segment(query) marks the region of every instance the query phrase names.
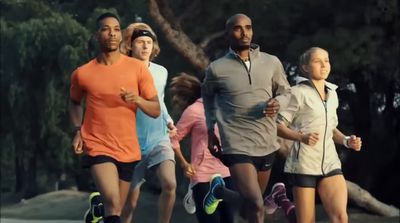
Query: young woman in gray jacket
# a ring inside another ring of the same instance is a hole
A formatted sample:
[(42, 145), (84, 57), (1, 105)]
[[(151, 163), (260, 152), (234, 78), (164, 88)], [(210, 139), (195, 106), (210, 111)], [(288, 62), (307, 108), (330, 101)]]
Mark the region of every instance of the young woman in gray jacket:
[(300, 56), (300, 67), (308, 79), (293, 87), (288, 106), (280, 111), (278, 118), (278, 136), (295, 141), (286, 161), (284, 171), (289, 174), (289, 180), (293, 185), (294, 200), (296, 208), (297, 222), (315, 222), (315, 192), (317, 191), (331, 222), (348, 222), (348, 217), (346, 212), (347, 198), (347, 186), (341, 168), (341, 164), (334, 144), (342, 144), (346, 147), (357, 151), (361, 150), (361, 139), (354, 135), (346, 136), (336, 128), (338, 124), (336, 110), (338, 106), (338, 99), (336, 91), (337, 86), (326, 81), (331, 69), (328, 52), (318, 47), (312, 47)]

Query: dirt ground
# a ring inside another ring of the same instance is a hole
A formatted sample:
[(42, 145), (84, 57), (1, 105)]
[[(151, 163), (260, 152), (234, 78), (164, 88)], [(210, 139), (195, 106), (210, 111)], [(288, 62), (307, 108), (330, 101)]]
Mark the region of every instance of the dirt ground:
[[(70, 190), (60, 190), (62, 191), (53, 192), (41, 195), (28, 200), (24, 200), (14, 204), (9, 204), (1, 206), (1, 223), (22, 223), (26, 222), (33, 223), (76, 223), (83, 222), (81, 219), (88, 205), (88, 193)], [(144, 189), (141, 195), (138, 206), (137, 213), (135, 214), (136, 222), (147, 223), (152, 223), (157, 222), (157, 194), (151, 191)], [(382, 217), (366, 213), (358, 209), (349, 208), (349, 222), (354, 223), (396, 223), (400, 222), (399, 217)], [(196, 222), (195, 216), (186, 213), (182, 205), (182, 197), (177, 195), (172, 221), (177, 223)], [(266, 222), (278, 223), (281, 222), (287, 222), (282, 211), (278, 209), (277, 212), (271, 215), (266, 215)], [(317, 205), (317, 212), (316, 221), (322, 223), (329, 222), (321, 206)], [(239, 220), (238, 223), (244, 222)]]

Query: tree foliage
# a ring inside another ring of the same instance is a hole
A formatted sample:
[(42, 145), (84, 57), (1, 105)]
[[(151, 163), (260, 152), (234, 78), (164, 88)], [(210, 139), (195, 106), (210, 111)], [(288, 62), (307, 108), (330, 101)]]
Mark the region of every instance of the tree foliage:
[[(1, 19), (2, 52), (1, 85), (2, 104), (1, 131), (2, 153), (9, 154), (1, 158), (7, 162), (2, 167), (2, 173), (5, 179), (13, 179), (16, 191), (22, 191), (28, 195), (37, 193), (37, 170), (47, 169), (48, 179), (57, 178), (59, 174), (74, 167), (70, 147), (69, 121), (67, 114), (69, 75), (75, 67), (86, 59), (85, 54), (88, 33), (85, 28), (69, 15), (55, 12), (44, 3), (33, 1), (8, 1), (2, 3), (2, 8), (7, 9)], [(29, 15), (29, 17), (20, 18), (18, 14)], [(6, 164), (14, 161), (14, 165)], [(2, 183), (11, 183), (3, 180)], [(3, 189), (7, 185), (2, 185)]]
[[(69, 121), (67, 111), (69, 79), (73, 69), (95, 55), (95, 48), (90, 40), (95, 26), (95, 18), (102, 12), (112, 10), (121, 17), (123, 27), (139, 17), (155, 29), (161, 45), (162, 51), (157, 61), (169, 69), (171, 78), (176, 72), (187, 71), (202, 78), (202, 71), (208, 62), (226, 53), (227, 47), (223, 34), (226, 19), (234, 13), (242, 12), (248, 14), (253, 20), (254, 42), (258, 43), (263, 51), (276, 55), (283, 61), (290, 77), (299, 74), (296, 67), (298, 55), (311, 46), (321, 46), (329, 51), (333, 67), (330, 79), (341, 87), (339, 93), (342, 106), (339, 112), (342, 125), (346, 133), (355, 132), (363, 137), (363, 152), (356, 154), (340, 149), (346, 176), (368, 190), (382, 200), (400, 206), (400, 201), (391, 195), (400, 186), (393, 171), (399, 161), (400, 104), (399, 31), (399, 3), (394, 0), (315, 1), (301, 0), (223, 0), (219, 1), (205, 0), (184, 1), (180, 0), (137, 0), (133, 1), (77, 0), (2, 0), (0, 4), (1, 64), (1, 152), (2, 190), (22, 191), (27, 194), (36, 193), (43, 185), (37, 181), (45, 176), (47, 183), (54, 181), (63, 172), (74, 172), (78, 167), (79, 161), (70, 150)], [(152, 11), (151, 3), (157, 4), (159, 12)], [(155, 18), (157, 14), (162, 16), (164, 24)], [(186, 44), (189, 48), (179, 49)], [(382, 191), (383, 186), (388, 189)]]

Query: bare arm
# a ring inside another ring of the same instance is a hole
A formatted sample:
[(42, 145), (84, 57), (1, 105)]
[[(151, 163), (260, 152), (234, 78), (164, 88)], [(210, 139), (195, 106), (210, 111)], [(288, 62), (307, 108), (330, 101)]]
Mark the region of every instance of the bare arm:
[(83, 108), (81, 104), (70, 100), (69, 107), (69, 113), (72, 124), (74, 127), (74, 137), (72, 142), (72, 146), (76, 154), (79, 154), (83, 152), (83, 142), (81, 138), (80, 132), (80, 128), (82, 123), (83, 117)]
[(177, 124), (176, 128), (177, 130), (176, 134), (174, 136), (170, 137), (172, 146), (176, 155), (178, 158), (180, 162), (181, 166), (184, 170), (185, 174), (185, 176), (189, 177), (189, 178), (193, 176), (196, 172), (194, 168), (185, 158), (182, 153), (180, 146), (180, 142), (187, 134), (191, 133), (193, 127), (196, 122), (197, 118), (196, 111), (198, 110), (193, 110), (193, 107), (188, 107), (190, 108), (186, 108)]
[(143, 100), (140, 100), (137, 102), (136, 103), (139, 108), (146, 114), (151, 117), (156, 118), (160, 115), (161, 111), (160, 110), (160, 106), (158, 98), (158, 96), (154, 96), (156, 97), (151, 98), (148, 100), (146, 100), (140, 97)]
[(72, 124), (75, 127), (80, 127), (82, 123), (83, 117), (83, 108), (81, 104), (70, 100), (69, 107), (69, 113)]
[(189, 163), (183, 155), (179, 145), (178, 146), (174, 145), (173, 148), (175, 153), (178, 158), (181, 165), (183, 168), (186, 164), (190, 164)]
[(282, 123), (278, 123), (277, 125), (278, 135), (279, 136), (283, 138), (295, 141), (299, 141), (308, 145), (314, 146), (318, 141), (319, 139), (319, 134), (317, 133), (310, 133), (304, 134), (298, 131), (295, 131), (291, 129)]
[(333, 139), (336, 144), (344, 145), (344, 140), (348, 140), (344, 137), (346, 137), (340, 130), (336, 128), (335, 130), (334, 128), (333, 135)]
[(356, 136), (356, 135), (345, 136), (340, 130), (336, 128), (333, 132), (333, 139), (335, 143), (343, 145), (347, 148), (348, 148), (352, 149), (356, 151), (360, 151), (361, 150), (362, 142), (361, 138)]
[(302, 139), (302, 134), (299, 132), (293, 130), (289, 128), (285, 125), (283, 123), (279, 123), (277, 124), (278, 136), (280, 137), (291, 140), (296, 141), (301, 141)]
[(178, 146), (174, 146), (174, 150), (176, 155), (177, 156), (184, 171), (186, 176), (190, 178), (191, 177), (195, 174), (195, 170), (193, 166), (186, 160), (182, 153), (178, 141)]
[(151, 117), (156, 118), (160, 115), (161, 111), (160, 110), (160, 104), (157, 95), (147, 100), (136, 94), (130, 91), (128, 91), (123, 88), (121, 88), (121, 92), (120, 94), (122, 99), (127, 103), (131, 103), (135, 104), (147, 115)]

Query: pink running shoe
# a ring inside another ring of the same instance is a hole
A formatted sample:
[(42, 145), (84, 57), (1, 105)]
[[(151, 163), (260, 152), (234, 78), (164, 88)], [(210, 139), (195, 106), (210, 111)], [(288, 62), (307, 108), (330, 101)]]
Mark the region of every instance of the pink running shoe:
[(269, 195), (264, 198), (264, 205), (266, 214), (272, 214), (277, 210), (279, 206), (275, 203), (275, 199), (276, 195), (283, 193), (286, 193), (285, 184), (280, 182), (274, 184), (271, 191)]

